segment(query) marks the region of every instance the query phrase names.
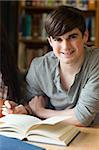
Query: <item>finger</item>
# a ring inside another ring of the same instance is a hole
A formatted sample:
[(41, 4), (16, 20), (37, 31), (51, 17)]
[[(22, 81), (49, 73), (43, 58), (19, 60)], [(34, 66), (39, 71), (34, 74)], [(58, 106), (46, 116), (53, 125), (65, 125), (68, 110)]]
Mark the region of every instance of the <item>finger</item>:
[(5, 115), (3, 116), (8, 115), (8, 113), (4, 111), (2, 111), (2, 115)]
[(2, 111), (2, 115), (5, 115), (3, 116), (14, 113), (11, 111)]
[(9, 101), (7, 99), (4, 103), (6, 107), (10, 109), (11, 107), (11, 105)]
[(16, 106), (14, 110), (14, 113), (21, 114), (27, 114), (27, 112), (24, 106), (20, 104), (21, 105)]
[(9, 110), (5, 107), (4, 106), (3, 104), (2, 111), (6, 111)]
[(6, 109), (3, 109), (2, 112), (3, 115), (8, 115), (9, 113), (10, 112)]
[(12, 114), (13, 112), (13, 110), (11, 109), (9, 109), (5, 107), (3, 107), (2, 110), (2, 114), (4, 115), (7, 114), (5, 115), (9, 114)]
[(13, 107), (17, 106), (18, 104), (13, 101), (9, 101), (9, 102), (12, 106)]

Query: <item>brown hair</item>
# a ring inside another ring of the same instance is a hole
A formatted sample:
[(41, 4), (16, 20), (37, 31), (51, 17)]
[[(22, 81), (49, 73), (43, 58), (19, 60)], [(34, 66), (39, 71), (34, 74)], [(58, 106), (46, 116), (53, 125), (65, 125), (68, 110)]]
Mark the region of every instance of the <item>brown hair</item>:
[(56, 36), (60, 36), (74, 29), (74, 28), (78, 28), (82, 33), (83, 36), (85, 30), (86, 30), (85, 20), (83, 14), (82, 16), (82, 11), (76, 8), (69, 6), (59, 6), (59, 7), (50, 13), (47, 18), (45, 24), (45, 28), (48, 35), (49, 36), (55, 37)]

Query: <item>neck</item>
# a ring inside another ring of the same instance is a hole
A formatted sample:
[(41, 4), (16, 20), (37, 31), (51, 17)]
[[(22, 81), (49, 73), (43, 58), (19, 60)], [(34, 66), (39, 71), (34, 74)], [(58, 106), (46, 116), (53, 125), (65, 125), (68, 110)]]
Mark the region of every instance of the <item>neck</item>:
[(78, 73), (83, 63), (84, 57), (80, 58), (79, 62), (78, 59), (75, 63), (71, 64), (65, 64), (64, 62), (64, 64), (60, 62), (60, 69), (63, 74), (65, 73), (66, 75), (66, 72), (71, 75), (74, 75)]

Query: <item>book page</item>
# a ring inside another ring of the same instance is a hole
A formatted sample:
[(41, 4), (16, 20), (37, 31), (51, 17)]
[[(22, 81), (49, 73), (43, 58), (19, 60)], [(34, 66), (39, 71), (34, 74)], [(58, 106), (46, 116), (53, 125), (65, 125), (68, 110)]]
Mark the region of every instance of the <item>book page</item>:
[(20, 133), (16, 131), (17, 132), (11, 132), (11, 130), (9, 128), (8, 130), (0, 131), (0, 135), (1, 135), (13, 138), (17, 138), (21, 140), (23, 140), (25, 138), (25, 134)]
[(62, 137), (63, 135), (70, 131), (73, 127), (73, 126), (68, 125), (64, 125), (61, 121), (60, 123), (58, 123), (54, 125), (52, 125), (42, 124), (35, 128), (31, 128), (30, 131), (27, 132), (27, 136), (36, 134), (37, 135), (41, 135), (56, 139), (58, 139)]
[(63, 138), (65, 139), (58, 139), (60, 138), (54, 139), (56, 138), (46, 136), (38, 135), (34, 134), (36, 135), (31, 135), (27, 137), (28, 141), (40, 143), (45, 143), (43, 144), (47, 143), (45, 144), (51, 144), (55, 145), (64, 146), (68, 145), (71, 141), (72, 140), (79, 134), (79, 131), (77, 129), (73, 129), (70, 131), (70, 135), (68, 131), (67, 135)]
[(57, 123), (65, 120), (69, 118), (71, 118), (71, 116), (56, 116), (49, 118), (42, 121), (36, 124), (48, 124), (53, 125)]
[(66, 145), (64, 141), (61, 141), (57, 139), (58, 140), (50, 138), (45, 136), (35, 135), (32, 136), (34, 137), (30, 136), (28, 137), (28, 141), (33, 142), (39, 143), (50, 144), (62, 146), (66, 146)]
[[(41, 120), (33, 116), (26, 115), (20, 114), (10, 114), (1, 118), (0, 119), (0, 131), (3, 127), (7, 128), (5, 127), (10, 127), (10, 131), (12, 126), (12, 129), (15, 128), (18, 130), (18, 129), (21, 130), (25, 131), (25, 132), (33, 125), (41, 121)], [(1, 122), (6, 122), (4, 124)]]
[[(27, 130), (28, 133), (30, 130), (34, 130), (35, 129), (36, 130), (37, 129), (38, 131), (39, 127), (41, 130), (41, 124), (43, 126), (44, 125), (48, 125), (48, 128), (52, 126), (51, 125), (54, 125), (55, 127), (55, 124), (60, 123), (65, 120), (69, 118), (70, 118), (70, 116), (66, 117), (68, 116), (56, 116), (49, 118), (41, 121), (37, 123), (36, 123)], [(47, 129), (47, 126), (46, 127)], [(53, 128), (54, 127), (52, 127), (52, 128)], [(33, 131), (33, 132), (34, 132), (35, 131)]]
[(10, 124), (14, 124), (13, 123), (18, 125), (19, 123), (21, 126), (21, 123), (26, 122), (26, 126), (28, 126), (28, 123), (30, 126), (31, 123), (35, 125), (35, 124), (39, 125), (37, 124), (48, 124), (52, 125), (62, 121), (66, 119), (71, 118), (71, 116), (56, 116), (43, 120), (40, 119), (36, 117), (28, 115), (20, 114), (8, 114), (8, 115), (1, 118), (0, 119), (0, 125), (3, 121), (4, 122), (8, 123), (7, 122)]

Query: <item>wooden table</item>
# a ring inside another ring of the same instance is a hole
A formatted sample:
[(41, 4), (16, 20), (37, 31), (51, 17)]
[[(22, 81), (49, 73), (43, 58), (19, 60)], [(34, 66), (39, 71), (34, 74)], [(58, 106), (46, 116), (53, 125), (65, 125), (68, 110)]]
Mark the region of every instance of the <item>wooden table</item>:
[(47, 150), (99, 150), (99, 126), (95, 126), (97, 127), (88, 127), (90, 128), (86, 127), (81, 127), (79, 128), (81, 132), (70, 145), (66, 147), (60, 146), (51, 145), (38, 143), (30, 143), (36, 145), (37, 145), (41, 147), (43, 147)]

